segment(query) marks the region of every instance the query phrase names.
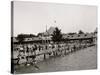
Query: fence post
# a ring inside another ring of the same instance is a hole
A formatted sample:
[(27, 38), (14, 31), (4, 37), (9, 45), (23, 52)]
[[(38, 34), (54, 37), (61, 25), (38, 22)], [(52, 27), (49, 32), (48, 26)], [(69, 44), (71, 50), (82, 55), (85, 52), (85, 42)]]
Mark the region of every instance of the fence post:
[(44, 59), (46, 59), (46, 54), (44, 54)]

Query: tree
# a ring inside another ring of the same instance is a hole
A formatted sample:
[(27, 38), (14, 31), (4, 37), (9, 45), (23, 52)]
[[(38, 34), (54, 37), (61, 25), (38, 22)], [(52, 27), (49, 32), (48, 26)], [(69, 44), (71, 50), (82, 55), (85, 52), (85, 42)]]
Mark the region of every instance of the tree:
[(78, 33), (75, 32), (73, 33), (68, 33), (68, 35), (73, 35)]
[(24, 38), (28, 38), (37, 37), (36, 35), (32, 34), (20, 34), (17, 36), (17, 41), (18, 39), (19, 43), (22, 43), (24, 40)]
[(61, 30), (56, 27), (54, 33), (53, 31), (52, 38), (53, 42), (57, 42), (57, 43), (61, 41), (62, 39), (62, 37)]
[(26, 36), (33, 37), (37, 37), (37, 36), (33, 34), (30, 34)]
[(97, 34), (98, 29), (96, 28), (94, 32), (94, 34)]
[(42, 36), (44, 34), (42, 33), (38, 33), (37, 36)]
[(78, 34), (83, 34), (85, 33), (81, 30), (79, 30)]
[(19, 34), (17, 37), (18, 42), (21, 43), (24, 41), (24, 35), (23, 34)]

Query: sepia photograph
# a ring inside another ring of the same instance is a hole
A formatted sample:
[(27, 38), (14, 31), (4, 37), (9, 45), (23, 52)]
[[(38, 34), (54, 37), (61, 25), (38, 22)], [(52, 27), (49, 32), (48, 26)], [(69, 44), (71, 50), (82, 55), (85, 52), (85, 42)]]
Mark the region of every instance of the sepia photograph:
[(41, 2), (21, 1), (11, 1), (11, 73), (16, 74), (35, 73), (52, 72), (65, 71), (69, 71), (84, 70), (97, 69), (97, 44), (98, 38), (97, 33), (98, 35), (97, 16), (97, 6), (89, 5), (68, 4), (58, 3)]

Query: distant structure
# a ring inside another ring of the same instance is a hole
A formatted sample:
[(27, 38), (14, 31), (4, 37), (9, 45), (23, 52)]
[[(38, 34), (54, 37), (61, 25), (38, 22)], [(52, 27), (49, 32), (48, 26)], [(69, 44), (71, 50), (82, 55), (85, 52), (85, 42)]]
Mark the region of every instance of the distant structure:
[(40, 36), (39, 34), (40, 37), (51, 36), (53, 33), (55, 29), (55, 27), (50, 27), (47, 31), (47, 25), (46, 27), (46, 32), (40, 33), (39, 32)]
[[(88, 42), (93, 41), (96, 45), (97, 37), (97, 27), (96, 30), (93, 32), (89, 33), (79, 34), (75, 33), (70, 35), (69, 33), (63, 34), (62, 33), (63, 37), (64, 40), (62, 41), (68, 43), (69, 42), (73, 42), (78, 41), (76, 42), (80, 41), (84, 41)], [(55, 31), (55, 27), (50, 27), (47, 31), (47, 24), (46, 26), (46, 31), (41, 33), (39, 33), (37, 37), (29, 37), (24, 39), (24, 43), (51, 43), (52, 41), (51, 37), (52, 37), (53, 32)], [(18, 43), (18, 39), (17, 41), (16, 37), (13, 37), (13, 41), (14, 43)]]

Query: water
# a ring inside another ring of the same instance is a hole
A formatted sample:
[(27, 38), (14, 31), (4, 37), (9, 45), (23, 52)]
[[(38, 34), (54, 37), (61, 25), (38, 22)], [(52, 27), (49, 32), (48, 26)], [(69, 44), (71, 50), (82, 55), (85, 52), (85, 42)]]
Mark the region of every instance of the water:
[(38, 69), (33, 66), (23, 67), (17, 70), (16, 69), (16, 73), (34, 73), (45, 72), (49, 72), (62, 71), (77, 70), (83, 70), (92, 69), (96, 69), (97, 67), (97, 52), (96, 48), (98, 47), (94, 46), (92, 47), (91, 47), (77, 51), (68, 55), (64, 56), (57, 57), (53, 57), (49, 59), (47, 59), (41, 62), (37, 63), (37, 66), (40, 68)]

